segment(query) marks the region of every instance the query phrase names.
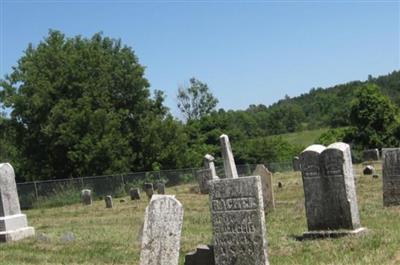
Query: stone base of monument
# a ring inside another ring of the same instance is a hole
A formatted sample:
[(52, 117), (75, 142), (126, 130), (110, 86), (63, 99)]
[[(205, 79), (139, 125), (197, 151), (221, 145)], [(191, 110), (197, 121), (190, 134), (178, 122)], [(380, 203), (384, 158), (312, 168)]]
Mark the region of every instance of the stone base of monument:
[(367, 230), (366, 228), (362, 227), (354, 230), (334, 230), (314, 231), (310, 231), (303, 233), (302, 239), (312, 239), (331, 238), (337, 238), (347, 236), (360, 236), (366, 234)]
[(7, 242), (20, 240), (27, 237), (34, 236), (35, 232), (34, 227), (27, 227), (27, 219), (25, 214), (18, 214), (10, 216), (0, 217), (0, 242)]

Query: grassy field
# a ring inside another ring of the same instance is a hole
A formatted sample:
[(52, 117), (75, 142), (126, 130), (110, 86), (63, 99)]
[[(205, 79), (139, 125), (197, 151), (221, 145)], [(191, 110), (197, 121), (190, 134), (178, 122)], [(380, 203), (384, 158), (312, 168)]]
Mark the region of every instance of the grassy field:
[(292, 144), (299, 144), (301, 145), (308, 146), (312, 144), (318, 139), (321, 134), (329, 130), (325, 128), (320, 129), (312, 130), (297, 132), (293, 133), (281, 134), (280, 136), (287, 141)]
[[(267, 223), (269, 247), (268, 252), (271, 265), (304, 264), (348, 265), (353, 264), (400, 264), (400, 207), (383, 208), (382, 203), (382, 180), (358, 174), (357, 183), (357, 191), (362, 225), (369, 229), (369, 233), (362, 237), (348, 237), (337, 239), (314, 240), (300, 242), (294, 238), (307, 230), (305, 215), (302, 183), (299, 173), (275, 173), (274, 178), (275, 197), (277, 201), (277, 208), (267, 216)], [(59, 208), (37, 209), (26, 211), (30, 225), (36, 228), (38, 236), (18, 242), (0, 245), (0, 264), (139, 264), (139, 255), (140, 251), (139, 234), (147, 201), (144, 197), (140, 202), (126, 199), (126, 203), (115, 200), (113, 209), (106, 209), (103, 201), (95, 201), (93, 206), (85, 207), (79, 204)], [(182, 232), (180, 264), (183, 264), (184, 255), (200, 244), (209, 243), (211, 239), (211, 229), (207, 195), (193, 194), (194, 183), (166, 189), (168, 194), (175, 194), (185, 207), (184, 227)], [(75, 240), (71, 241), (62, 240), (61, 237), (69, 232), (75, 233)], [(276, 187), (278, 182), (283, 182), (283, 188)], [(362, 168), (357, 167), (359, 173)]]

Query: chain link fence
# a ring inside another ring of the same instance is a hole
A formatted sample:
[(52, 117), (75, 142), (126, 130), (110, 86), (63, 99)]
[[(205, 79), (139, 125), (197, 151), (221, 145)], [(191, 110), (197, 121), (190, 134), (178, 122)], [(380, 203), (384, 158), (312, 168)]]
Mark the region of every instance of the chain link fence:
[[(17, 188), (19, 196), (21, 208), (24, 209), (42, 207), (49, 207), (62, 206), (79, 202), (80, 200), (80, 194), (82, 189), (91, 189), (95, 199), (101, 198), (107, 195), (111, 195), (114, 197), (121, 197), (127, 195), (131, 187), (142, 187), (145, 182), (154, 182), (163, 181), (168, 186), (195, 181), (196, 177), (196, 172), (201, 168), (191, 168), (187, 169), (182, 169), (142, 172), (117, 174), (104, 176), (97, 176), (66, 179), (26, 182), (17, 184)], [(292, 171), (292, 162), (280, 162), (278, 163), (270, 163), (266, 165), (270, 171), (277, 172)], [(242, 176), (251, 175), (257, 165), (251, 164), (237, 165), (238, 176)], [(224, 171), (223, 167), (216, 167), (217, 175), (224, 179)]]

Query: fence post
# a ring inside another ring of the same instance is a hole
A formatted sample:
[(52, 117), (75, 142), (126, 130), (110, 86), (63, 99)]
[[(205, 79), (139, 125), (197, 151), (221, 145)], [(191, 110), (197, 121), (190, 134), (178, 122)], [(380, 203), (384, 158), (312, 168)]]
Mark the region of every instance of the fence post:
[(81, 189), (84, 189), (84, 184), (83, 177), (80, 178), (81, 185)]
[(38, 195), (37, 182), (36, 181), (32, 182), (34, 183), (35, 195), (37, 203), (38, 201), (38, 197), (39, 199)]

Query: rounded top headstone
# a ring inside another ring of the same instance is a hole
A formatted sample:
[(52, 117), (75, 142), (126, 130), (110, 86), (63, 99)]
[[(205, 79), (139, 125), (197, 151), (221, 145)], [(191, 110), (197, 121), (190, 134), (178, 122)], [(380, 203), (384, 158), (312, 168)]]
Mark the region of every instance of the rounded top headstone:
[(207, 153), (204, 157), (205, 160), (210, 161), (214, 161), (215, 159), (212, 155), (208, 154)]
[(302, 153), (309, 152), (323, 153), (322, 152), (327, 148), (324, 145), (314, 144), (309, 146), (304, 150), (303, 149)]

